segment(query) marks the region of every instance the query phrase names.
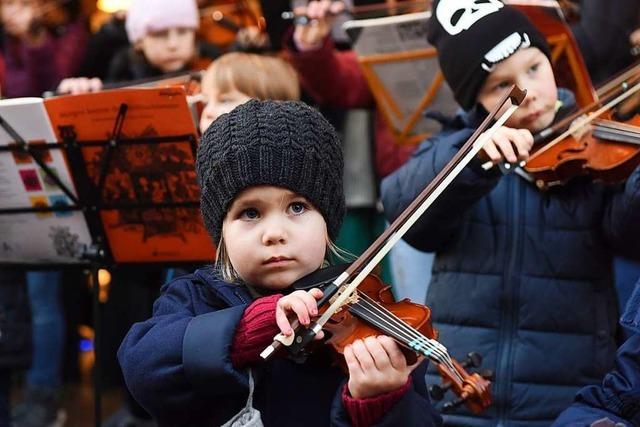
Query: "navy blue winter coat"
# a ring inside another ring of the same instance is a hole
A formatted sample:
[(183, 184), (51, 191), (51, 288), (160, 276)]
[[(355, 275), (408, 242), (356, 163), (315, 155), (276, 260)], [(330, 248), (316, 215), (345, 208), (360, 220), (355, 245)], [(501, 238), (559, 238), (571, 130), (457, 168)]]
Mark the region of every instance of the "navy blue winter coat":
[[(483, 366), (494, 371), (493, 407), (474, 418), (463, 409), (445, 418), (445, 425), (496, 426), (547, 426), (569, 405), (580, 386), (597, 383), (612, 366), (616, 347), (615, 335), (618, 313), (612, 277), (612, 250), (640, 254), (640, 170), (636, 169), (624, 185), (613, 187), (578, 179), (565, 186), (542, 192), (516, 174), (502, 176), (495, 170), (487, 172), (473, 164), (466, 167), (404, 238), (418, 249), (436, 252), (432, 280), (428, 288), (427, 303), (431, 308), (434, 324), (440, 332), (440, 340), (458, 359), (473, 350), (486, 357)], [(484, 117), (477, 109), (445, 122), (442, 132), (423, 142), (410, 160), (382, 182), (382, 197), (386, 215), (391, 220), (398, 216), (454, 155)], [(565, 89), (558, 94), (567, 109), (574, 104), (574, 97)]]
[(627, 304), (625, 311), (620, 321), (621, 325), (633, 332), (632, 336), (628, 338), (618, 350), (615, 362), (615, 370), (607, 374), (603, 381), (600, 385), (589, 386), (580, 390), (573, 405), (563, 412), (552, 427), (586, 427), (600, 420), (607, 419), (613, 424), (620, 423), (629, 427), (640, 425), (640, 280), (636, 285), (633, 293)]
[[(248, 382), (246, 372), (235, 369), (230, 360), (230, 350), (237, 325), (252, 298), (244, 286), (226, 283), (220, 279), (212, 268), (204, 268), (190, 275), (179, 278), (164, 286), (154, 306), (153, 317), (132, 327), (119, 349), (118, 356), (128, 388), (139, 403), (152, 414), (161, 426), (220, 426), (245, 406), (248, 393)], [(349, 417), (342, 404), (340, 393), (346, 378), (342, 371), (328, 363), (327, 354), (321, 351), (302, 365), (285, 358), (275, 357), (253, 368), (256, 381), (254, 405), (261, 412), (264, 426), (350, 426)], [(413, 373), (413, 387), (393, 407), (377, 426), (428, 426), (439, 425), (441, 420), (428, 400), (425, 383), (426, 363)]]

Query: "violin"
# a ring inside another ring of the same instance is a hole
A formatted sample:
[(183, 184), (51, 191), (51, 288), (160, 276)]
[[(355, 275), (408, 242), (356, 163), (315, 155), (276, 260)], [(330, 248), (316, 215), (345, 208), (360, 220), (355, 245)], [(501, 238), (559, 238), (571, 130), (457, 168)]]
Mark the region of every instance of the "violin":
[(259, 31), (264, 32), (266, 25), (266, 21), (259, 11), (259, 7), (251, 4), (248, 0), (234, 1), (223, 1), (217, 0), (213, 5), (200, 9), (200, 27), (198, 31), (198, 36), (207, 42), (225, 48), (229, 47), (235, 40), (238, 34), (243, 28), (252, 27), (256, 27)]
[[(304, 287), (320, 287), (324, 294), (317, 302), (321, 315), (307, 327), (302, 326), (297, 319), (290, 322), (295, 333), (288, 336), (278, 334), (271, 345), (259, 355), (265, 360), (285, 346), (293, 356), (300, 355), (324, 327), (332, 335), (328, 341), (339, 353), (347, 345), (355, 340), (382, 333), (388, 334), (409, 352), (409, 360), (414, 360), (418, 355), (430, 358), (447, 377), (444, 387), (450, 387), (461, 397), (449, 405), (454, 407), (464, 402), (472, 411), (481, 411), (491, 403), (490, 382), (479, 374), (468, 374), (459, 363), (455, 363), (444, 346), (436, 340), (438, 334), (430, 324), (430, 308), (407, 301), (394, 302), (390, 296), (389, 287), (382, 286), (380, 280), (371, 277), (371, 273), (383, 258), (447, 187), (460, 172), (478, 153), (496, 130), (500, 128), (519, 106), (526, 93), (514, 86), (499, 102), (458, 152), (415, 199), (360, 257), (342, 271), (318, 272), (321, 280), (303, 280)], [(506, 104), (507, 100), (511, 100), (511, 104), (497, 120), (496, 115)]]
[[(637, 113), (640, 101), (640, 64), (617, 79), (617, 87), (606, 83), (607, 90), (598, 91), (602, 94), (601, 99), (576, 112), (535, 136), (534, 141), (538, 142), (553, 139), (535, 150), (523, 168), (532, 178), (538, 188), (545, 190), (551, 187), (564, 184), (576, 176), (587, 176), (608, 184), (624, 181), (640, 162), (640, 117)], [(616, 114), (614, 108), (622, 106), (621, 114)]]
[[(474, 413), (480, 413), (491, 404), (490, 378), (492, 374), (489, 370), (482, 373), (468, 373), (464, 368), (468, 366), (479, 367), (482, 360), (480, 356), (474, 353), (472, 362), (462, 364), (448, 355), (446, 350), (437, 340), (438, 333), (431, 323), (431, 312), (429, 308), (406, 299), (396, 302), (389, 286), (384, 284), (376, 275), (369, 275), (358, 287), (357, 291), (351, 298), (349, 305), (332, 316), (323, 328), (329, 338), (324, 342), (332, 347), (336, 354), (344, 355), (344, 348), (356, 340), (381, 334), (391, 337), (400, 345), (409, 365), (416, 363), (418, 354), (429, 354), (443, 379), (442, 385), (435, 385), (429, 388), (430, 395), (436, 400), (442, 400), (447, 389), (453, 389), (458, 398), (443, 405), (443, 412), (449, 411), (464, 403)], [(309, 290), (317, 287), (322, 290), (347, 268), (346, 263), (320, 270), (298, 280), (291, 286), (296, 290)], [(343, 370), (348, 371), (343, 358), (338, 358)]]

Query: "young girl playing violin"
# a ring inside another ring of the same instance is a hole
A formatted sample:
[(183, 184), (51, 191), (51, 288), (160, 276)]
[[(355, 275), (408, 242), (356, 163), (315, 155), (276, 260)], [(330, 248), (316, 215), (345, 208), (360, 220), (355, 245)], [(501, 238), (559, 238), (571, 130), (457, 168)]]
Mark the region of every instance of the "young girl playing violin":
[(483, 426), (547, 426), (572, 400), (579, 387), (598, 382), (613, 365), (617, 309), (612, 273), (612, 249), (637, 254), (640, 250), (640, 170), (636, 169), (623, 186), (611, 187), (579, 178), (543, 193), (518, 174), (503, 175), (496, 166), (486, 171), (481, 165), (489, 159), (494, 163), (526, 161), (533, 147), (533, 135), (553, 123), (576, 103), (570, 92), (556, 88), (547, 42), (526, 17), (515, 9), (493, 0), (465, 9), (455, 0), (436, 1), (428, 30), (429, 40), (437, 49), (441, 69), (463, 111), (452, 118), (441, 118), (444, 130), (423, 142), (409, 162), (382, 182), (382, 196), (386, 214), (393, 220), (437, 174), (495, 105), (500, 96), (514, 84), (528, 91), (523, 104), (485, 146), (483, 155), (467, 166), (405, 237), (408, 242), (419, 249), (437, 252), (427, 299), (443, 344), (460, 355), (474, 350), (486, 356), (483, 366), (495, 372), (492, 390), (495, 404), (479, 418), (460, 410), (445, 418), (445, 424)]
[(316, 302), (322, 291), (291, 291), (292, 282), (322, 267), (343, 219), (345, 207), (342, 186), (342, 151), (337, 133), (319, 113), (301, 102), (249, 101), (215, 120), (204, 135), (198, 149), (197, 172), (201, 190), (201, 209), (207, 229), (218, 248), (216, 266), (199, 270), (164, 286), (151, 319), (133, 326), (121, 346), (118, 355), (127, 385), (135, 397), (162, 425), (220, 425), (245, 406), (249, 389), (247, 367), (256, 383), (253, 401), (266, 426), (386, 425), (391, 426), (438, 425), (440, 420), (426, 396), (424, 362), (408, 365), (396, 342), (382, 335), (355, 342), (345, 350), (348, 377), (328, 359), (323, 346), (303, 363), (287, 358), (286, 352), (265, 362), (258, 356), (278, 332), (290, 336), (293, 317), (306, 326), (318, 313)]

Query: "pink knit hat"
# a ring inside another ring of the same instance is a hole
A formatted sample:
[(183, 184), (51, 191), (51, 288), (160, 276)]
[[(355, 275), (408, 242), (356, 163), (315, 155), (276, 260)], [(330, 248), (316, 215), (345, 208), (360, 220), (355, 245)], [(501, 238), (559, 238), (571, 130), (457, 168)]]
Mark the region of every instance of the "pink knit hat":
[(141, 39), (150, 31), (159, 31), (173, 27), (180, 27), (197, 29), (199, 25), (199, 14), (195, 0), (133, 0), (127, 14), (126, 23), (126, 30), (130, 42), (134, 43)]

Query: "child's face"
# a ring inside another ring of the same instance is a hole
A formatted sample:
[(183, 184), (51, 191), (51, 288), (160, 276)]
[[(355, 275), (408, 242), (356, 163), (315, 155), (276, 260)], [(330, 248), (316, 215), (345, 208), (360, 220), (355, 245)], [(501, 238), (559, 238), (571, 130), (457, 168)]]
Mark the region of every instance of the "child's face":
[[(483, 85), (478, 96), (478, 101), (488, 112), (493, 109), (501, 97), (513, 84), (528, 91), (525, 100), (504, 125), (512, 128), (525, 129), (535, 132), (548, 127), (553, 121), (556, 111), (557, 89), (553, 72), (548, 58), (537, 48), (531, 47), (518, 51), (505, 60), (497, 64)], [(508, 104), (504, 109), (508, 108)]]
[(191, 61), (195, 54), (195, 31), (189, 28), (173, 27), (168, 29), (157, 31), (150, 31), (137, 43), (137, 47), (141, 50), (147, 60), (150, 64), (164, 73), (174, 72), (183, 68)]
[(31, 25), (35, 18), (38, 10), (41, 5), (40, 0), (2, 0), (0, 3), (0, 7), (2, 22), (6, 32), (13, 36), (20, 37), (27, 33), (30, 29)]
[(281, 290), (287, 288), (296, 280), (318, 269), (322, 264), (325, 257), (327, 241), (327, 229), (323, 216), (304, 198), (289, 190), (273, 186), (255, 186), (242, 191), (234, 200), (223, 222), (222, 233), (226, 251), (235, 270), (245, 282), (256, 286), (273, 290)]
[(202, 113), (199, 125), (201, 133), (204, 133), (211, 123), (221, 115), (229, 112), (238, 106), (250, 100), (250, 97), (234, 88), (230, 91), (220, 92), (215, 86), (214, 82), (208, 82), (203, 80), (203, 87), (207, 88), (202, 90), (207, 98), (207, 103)]

